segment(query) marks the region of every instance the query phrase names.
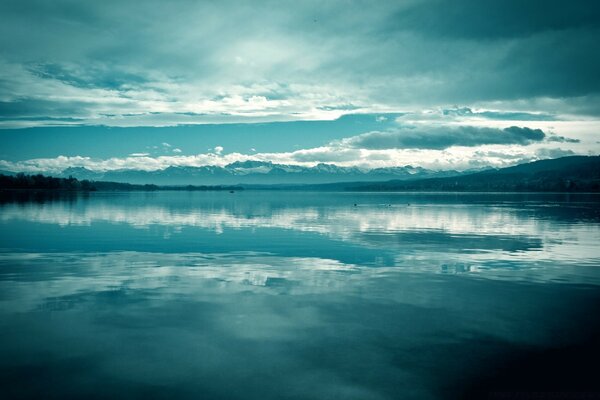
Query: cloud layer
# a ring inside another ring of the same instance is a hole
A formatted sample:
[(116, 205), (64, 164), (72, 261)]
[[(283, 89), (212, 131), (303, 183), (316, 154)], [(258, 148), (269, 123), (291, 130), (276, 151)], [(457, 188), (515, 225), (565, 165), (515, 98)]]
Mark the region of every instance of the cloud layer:
[(463, 169), (488, 165), (497, 166), (554, 155), (598, 153), (600, 124), (600, 3), (581, 0), (563, 1), (549, 0), (482, 2), (475, 0), (416, 0), (398, 2), (326, 1), (278, 2), (265, 0), (250, 3), (228, 0), (213, 2), (182, 0), (166, 3), (158, 0), (83, 2), (68, 0), (5, 0), (0, 3), (0, 35), (11, 40), (0, 41), (0, 129), (5, 148), (0, 150), (0, 168), (34, 172), (80, 166), (96, 170), (131, 168), (150, 170), (176, 166), (221, 165), (240, 160), (260, 160), (309, 166), (321, 162), (370, 168), (411, 164), (435, 168)]
[[(240, 161), (260, 161), (291, 165), (313, 166), (319, 163), (358, 167), (364, 169), (412, 165), (436, 170), (447, 169), (461, 170), (486, 167), (501, 167), (543, 158), (552, 158), (575, 154), (586, 154), (580, 141), (553, 134), (548, 136), (539, 128), (510, 126), (503, 128), (430, 124), (415, 126), (398, 125), (393, 129), (384, 132), (374, 131), (332, 141), (322, 146), (283, 152), (255, 152), (253, 148), (249, 153), (231, 152), (226, 154), (224, 146), (216, 146), (205, 153), (186, 155), (179, 149), (166, 142), (161, 143), (161, 155), (152, 155), (148, 153), (132, 153), (125, 157), (96, 158), (84, 156), (63, 156), (15, 161), (0, 160), (0, 169), (12, 171), (57, 173), (71, 167), (81, 167), (94, 171), (105, 171), (131, 169), (148, 171), (159, 170), (174, 166), (179, 167), (221, 166)], [(572, 148), (547, 147), (557, 142)]]
[(470, 147), (487, 144), (512, 144), (525, 145), (535, 142), (541, 142), (545, 137), (543, 130), (512, 126), (504, 129), (468, 126), (461, 126), (453, 127), (445, 126), (425, 128), (421, 127), (409, 126), (386, 132), (370, 132), (343, 140), (342, 144), (355, 148), (374, 149), (444, 149), (454, 146), (466, 146)]
[(600, 3), (585, 1), (505, 1), (486, 4), (473, 0), (453, 1), (451, 5), (435, 0), (365, 4), (359, 1), (309, 1), (285, 3), (267, 1), (248, 3), (231, 1), (209, 2), (114, 1), (92, 2), (25, 0), (7, 0), (0, 3), (0, 36), (7, 38), (0, 45), (0, 127), (76, 124), (102, 124), (116, 126), (161, 126), (188, 123), (314, 119), (332, 119), (349, 112), (399, 111), (455, 104), (479, 105), (501, 110), (538, 111), (597, 115), (600, 95), (600, 54), (597, 50), (600, 36)]

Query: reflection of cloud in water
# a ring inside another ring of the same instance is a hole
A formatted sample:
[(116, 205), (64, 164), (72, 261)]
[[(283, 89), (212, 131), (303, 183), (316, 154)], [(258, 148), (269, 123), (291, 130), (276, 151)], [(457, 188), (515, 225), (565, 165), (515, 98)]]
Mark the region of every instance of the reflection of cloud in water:
[(480, 370), (515, 349), (552, 347), (577, 342), (598, 297), (598, 292), (575, 285), (472, 279), (443, 275), (401, 273), (398, 268), (370, 268), (313, 258), (287, 258), (257, 253), (199, 254), (118, 253), (2, 254), (0, 260), (0, 326), (4, 335), (0, 345), (0, 371), (12, 371), (10, 385), (47, 393), (49, 382), (70, 382), (57, 390), (106, 397), (122, 397), (123, 393), (144, 394), (162, 387), (161, 398), (198, 398), (198, 394), (229, 399), (238, 387), (243, 389), (234, 398), (281, 399), (281, 393), (291, 393), (293, 398), (332, 398), (393, 399), (404, 393), (415, 398), (447, 398), (448, 383), (476, 380)]
[(367, 204), (357, 207), (337, 203), (269, 208), (261, 202), (254, 206), (242, 202), (243, 206), (224, 203), (194, 205), (193, 200), (181, 205), (169, 206), (153, 198), (143, 202), (135, 198), (116, 201), (98, 198), (72, 203), (65, 202), (6, 204), (0, 210), (0, 220), (7, 222), (20, 220), (64, 226), (89, 226), (95, 223), (125, 224), (134, 228), (146, 229), (152, 226), (161, 226), (167, 228), (163, 233), (163, 239), (172, 239), (185, 228), (198, 228), (220, 234), (226, 229), (243, 230), (278, 228), (292, 231), (316, 233), (333, 239), (354, 243), (364, 247), (388, 249), (402, 249), (404, 253), (414, 250), (434, 252), (463, 253), (498, 251), (510, 253), (507, 257), (519, 258), (524, 251), (531, 260), (552, 260), (564, 262), (575, 260), (580, 263), (591, 264), (599, 262), (594, 243), (600, 240), (600, 227), (594, 223), (568, 223), (550, 218), (537, 218), (530, 209), (514, 205), (450, 204)]
[[(143, 294), (160, 289), (162, 298), (175, 298), (179, 296), (195, 296), (204, 291), (216, 294), (259, 292), (263, 294), (299, 296), (333, 294), (350, 294), (349, 290), (359, 291), (361, 296), (379, 296), (381, 282), (391, 279), (413, 279), (407, 272), (431, 272), (445, 274), (466, 274), (500, 280), (600, 284), (600, 270), (590, 267), (562, 266), (555, 268), (549, 263), (542, 269), (532, 271), (513, 261), (515, 270), (507, 269), (508, 259), (501, 268), (495, 269), (473, 259), (468, 262), (450, 261), (430, 253), (424, 254), (421, 259), (412, 258), (405, 268), (388, 267), (378, 268), (344, 264), (336, 260), (313, 258), (281, 257), (257, 253), (198, 254), (176, 254), (125, 252), (105, 253), (0, 253), (0, 291), (3, 295), (0, 304), (1, 309), (28, 311), (40, 308), (70, 308), (79, 294), (93, 292), (137, 291)], [(399, 293), (390, 297), (403, 296)]]
[[(180, 282), (174, 295), (186, 294), (182, 286), (188, 290), (187, 295), (200, 289), (195, 283), (205, 283), (213, 288), (221, 288), (225, 291), (242, 292), (262, 287), (275, 294), (284, 291), (296, 290), (321, 292), (338, 290), (343, 281), (338, 280), (341, 274), (360, 272), (357, 266), (343, 264), (335, 260), (305, 258), (279, 257), (267, 254), (252, 253), (204, 254), (172, 254), (125, 252), (113, 252), (104, 254), (84, 253), (0, 253), (0, 280), (5, 287), (3, 293), (20, 292), (19, 306), (26, 306), (22, 298), (59, 297), (64, 298), (80, 292), (97, 291), (109, 291), (119, 289), (144, 290), (165, 289), (173, 285), (173, 280)], [(294, 283), (302, 280), (301, 289)]]
[(20, 219), (63, 226), (72, 225), (89, 225), (95, 222), (125, 223), (138, 228), (153, 224), (171, 226), (189, 226), (211, 229), (260, 227), (304, 230), (342, 235), (349, 232), (397, 232), (416, 229), (421, 230), (441, 230), (453, 233), (509, 234), (513, 235), (533, 233), (538, 230), (535, 221), (529, 221), (508, 209), (496, 207), (439, 205), (435, 206), (408, 206), (386, 207), (379, 206), (365, 207), (336, 207), (321, 209), (310, 207), (280, 209), (268, 215), (258, 215), (239, 214), (227, 208), (213, 209), (193, 208), (185, 210), (172, 210), (166, 207), (134, 204), (127, 206), (104, 203), (92, 203), (84, 207), (70, 208), (68, 204), (58, 202), (43, 204), (9, 205), (4, 207), (0, 216), (1, 220)]
[[(475, 381), (509, 354), (581, 343), (598, 330), (589, 323), (598, 312), (600, 273), (596, 244), (600, 238), (598, 224), (537, 217), (517, 207), (447, 204), (422, 204), (403, 206), (319, 204), (277, 207), (221, 205), (208, 207), (189, 202), (184, 206), (168, 206), (150, 198), (146, 201), (107, 201), (10, 205), (0, 207), (4, 250), (0, 254), (0, 372), (10, 383), (35, 399), (56, 382), (70, 382), (57, 390), (64, 398), (144, 396), (151, 392), (159, 398), (241, 398), (280, 399), (283, 392), (291, 398), (357, 398), (361, 399), (446, 398), (453, 384)], [(525, 368), (514, 373), (524, 377), (539, 368)], [(114, 251), (134, 248), (141, 243), (144, 251)], [(258, 248), (256, 239), (274, 242)], [(371, 263), (369, 257), (381, 257), (383, 261)], [(218, 251), (221, 242), (234, 242)]]

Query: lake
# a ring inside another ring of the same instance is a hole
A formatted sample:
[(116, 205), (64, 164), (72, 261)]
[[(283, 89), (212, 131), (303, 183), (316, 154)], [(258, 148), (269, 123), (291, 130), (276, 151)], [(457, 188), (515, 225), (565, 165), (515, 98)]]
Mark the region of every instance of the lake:
[(239, 192), (155, 192), (14, 196), (1, 198), (0, 207), (0, 398), (75, 398), (312, 399), (427, 399), (503, 397), (509, 391), (591, 392), (600, 390), (592, 364), (599, 360), (600, 262), (600, 196), (580, 194), (327, 193), (247, 190)]

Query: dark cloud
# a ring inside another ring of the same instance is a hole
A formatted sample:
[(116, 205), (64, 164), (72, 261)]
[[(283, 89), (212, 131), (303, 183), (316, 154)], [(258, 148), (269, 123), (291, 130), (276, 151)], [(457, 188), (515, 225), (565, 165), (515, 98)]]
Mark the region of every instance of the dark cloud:
[(442, 110), (443, 115), (451, 116), (472, 117), (480, 117), (493, 120), (510, 120), (533, 121), (551, 121), (556, 119), (555, 115), (544, 113), (519, 112), (509, 111), (474, 111), (468, 107), (462, 107), (458, 108), (451, 108)]
[(4, 102), (0, 101), (0, 116), (7, 118), (44, 117), (75, 117), (80, 116), (85, 107), (80, 101), (53, 101), (49, 99), (26, 99), (9, 102)]
[(318, 107), (318, 109), (326, 111), (333, 111), (337, 110), (346, 111), (351, 111), (356, 110), (361, 108), (350, 104), (340, 104), (342, 105), (328, 106), (324, 106)]
[[(513, 96), (523, 98), (539, 96), (558, 97), (574, 97), (594, 94), (600, 92), (600, 76), (597, 72), (600, 68), (600, 53), (597, 48), (600, 36), (600, 26), (593, 29), (580, 29), (565, 31), (552, 31), (545, 34), (523, 39), (520, 45), (515, 45), (495, 67), (500, 74), (497, 82), (509, 84), (503, 89), (499, 84), (495, 95), (505, 98)], [(521, 88), (517, 88), (515, 84), (519, 84)]]
[(443, 149), (455, 146), (475, 146), (487, 144), (512, 144), (525, 145), (543, 140), (545, 135), (542, 130), (514, 126), (503, 129), (467, 126), (457, 127), (403, 127), (393, 131), (380, 132), (376, 131), (367, 133), (343, 140), (343, 143), (355, 148), (376, 149), (400, 149), (404, 148), (427, 149)]
[(547, 31), (600, 27), (600, 3), (593, 1), (577, 0), (566, 3), (562, 0), (510, 0), (494, 1), (464, 0), (448, 2), (442, 0), (417, 1), (406, 8), (398, 11), (391, 16), (388, 26), (400, 30), (411, 30), (424, 35), (437, 36), (474, 40), (493, 40), (526, 36)]
[(547, 139), (548, 142), (570, 143), (580, 143), (580, 141), (579, 139), (575, 139), (562, 136), (548, 136)]
[(498, 151), (478, 151), (474, 154), (479, 157), (488, 157), (499, 158), (509, 160), (519, 160), (524, 158), (524, 155), (521, 153), (509, 153)]
[(536, 151), (536, 155), (540, 158), (547, 158), (551, 159), (569, 156), (577, 154), (571, 150), (556, 148), (543, 148)]
[(45, 64), (28, 65), (28, 70), (35, 75), (45, 79), (54, 79), (75, 87), (84, 88), (97, 88), (113, 90), (118, 89), (127, 89), (138, 86), (149, 82), (149, 80), (136, 74), (111, 69), (104, 65), (98, 64), (83, 68), (77, 65)]

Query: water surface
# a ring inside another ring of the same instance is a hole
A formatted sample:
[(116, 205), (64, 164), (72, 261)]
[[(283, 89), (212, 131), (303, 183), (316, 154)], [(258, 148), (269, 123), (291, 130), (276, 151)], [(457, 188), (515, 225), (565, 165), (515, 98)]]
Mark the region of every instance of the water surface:
[(208, 192), (96, 193), (90, 195), (5, 197), (0, 204), (0, 368), (3, 398), (97, 398), (101, 397), (243, 399), (428, 399), (468, 397), (480, 392), (600, 390), (586, 361), (596, 361), (600, 296), (600, 197), (589, 195), (521, 194), (425, 194), (321, 193), (244, 191), (234, 193)]

